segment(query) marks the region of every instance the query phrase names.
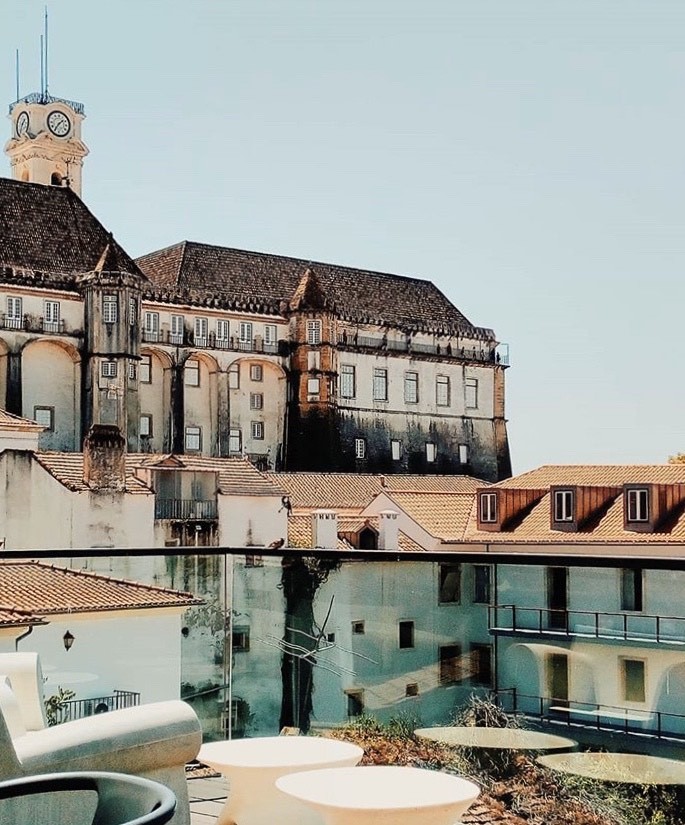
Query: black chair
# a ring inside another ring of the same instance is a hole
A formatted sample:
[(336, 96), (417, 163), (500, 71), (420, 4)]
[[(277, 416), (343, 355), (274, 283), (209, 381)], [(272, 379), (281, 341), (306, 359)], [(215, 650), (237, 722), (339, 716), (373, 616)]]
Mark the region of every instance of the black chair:
[[(29, 795), (58, 793), (68, 791), (95, 791), (97, 795), (97, 805), (91, 825), (163, 825), (171, 819), (176, 809), (176, 797), (172, 791), (160, 783), (139, 777), (110, 772), (66, 772), (25, 777), (0, 782), (0, 800), (17, 799)], [(50, 825), (69, 825), (65, 823), (54, 822)]]

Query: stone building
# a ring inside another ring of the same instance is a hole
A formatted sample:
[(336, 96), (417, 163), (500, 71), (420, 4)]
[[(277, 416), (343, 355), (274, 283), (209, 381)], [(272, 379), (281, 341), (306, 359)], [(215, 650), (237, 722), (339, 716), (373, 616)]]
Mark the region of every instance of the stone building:
[(12, 179), (0, 178), (0, 407), (44, 425), (41, 448), (78, 451), (91, 424), (116, 425), (125, 435), (129, 451), (220, 456), (244, 455), (262, 468), (397, 473), (464, 473), (495, 481), (511, 475), (504, 404), (504, 374), (509, 358), (492, 330), (475, 326), (429, 281), (280, 256), (187, 242), (132, 259), (80, 199), (82, 161), (88, 151), (81, 139), (82, 104), (45, 95), (30, 95), (9, 107), (13, 135), (4, 148), (11, 162)]

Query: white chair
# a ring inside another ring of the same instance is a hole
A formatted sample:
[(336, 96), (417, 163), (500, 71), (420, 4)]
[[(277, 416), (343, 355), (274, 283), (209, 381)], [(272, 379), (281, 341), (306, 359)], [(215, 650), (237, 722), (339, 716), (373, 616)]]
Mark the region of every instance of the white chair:
[[(79, 771), (112, 771), (144, 777), (160, 782), (173, 790), (178, 802), (172, 825), (189, 825), (190, 820), (185, 765), (196, 757), (202, 742), (202, 732), (197, 716), (189, 705), (179, 700), (153, 703), (76, 720), (51, 727), (46, 726), (42, 690), (43, 680), (38, 656), (34, 653), (0, 653), (0, 780), (56, 772)], [(36, 798), (43, 821), (63, 821), (62, 794), (47, 800)]]

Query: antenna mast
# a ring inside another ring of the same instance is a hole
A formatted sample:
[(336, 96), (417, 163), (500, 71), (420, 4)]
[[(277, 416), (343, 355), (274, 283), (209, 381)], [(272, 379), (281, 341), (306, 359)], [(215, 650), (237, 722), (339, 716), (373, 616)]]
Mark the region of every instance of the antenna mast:
[(15, 58), (16, 91), (16, 100), (18, 101), (20, 98), (20, 65), (19, 50), (17, 47)]
[(44, 75), (44, 97), (47, 98), (48, 94), (48, 8), (46, 4), (44, 12), (44, 62), (45, 66)]

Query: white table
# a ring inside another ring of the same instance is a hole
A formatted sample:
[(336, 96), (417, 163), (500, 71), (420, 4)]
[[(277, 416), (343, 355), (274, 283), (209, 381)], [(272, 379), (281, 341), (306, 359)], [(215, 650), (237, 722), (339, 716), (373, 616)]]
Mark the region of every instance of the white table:
[(285, 794), (300, 800), (322, 814), (327, 825), (455, 825), (481, 791), (476, 784), (454, 775), (426, 769), (395, 766), (364, 766), (349, 768), (336, 768), (295, 773), (276, 780), (276, 787)]
[(605, 782), (617, 782), (644, 785), (648, 784), (661, 785), (685, 785), (685, 763), (681, 761), (641, 754), (602, 752), (577, 752), (579, 753), (554, 754), (538, 758), (538, 763), (552, 770)]
[(536, 731), (514, 728), (477, 727), (473, 726), (446, 726), (416, 729), (414, 733), (419, 738), (455, 747), (519, 751), (560, 752), (574, 751), (578, 746), (576, 741), (568, 738)]
[(198, 760), (218, 771), (229, 780), (229, 793), (227, 802), (218, 820), (217, 825), (310, 825), (321, 825), (321, 817), (297, 801), (288, 799), (277, 791), (274, 784), (277, 779), (294, 771), (321, 768), (356, 765), (363, 756), (363, 749), (354, 744), (317, 736), (273, 736), (224, 741), (204, 744), (198, 755)]

